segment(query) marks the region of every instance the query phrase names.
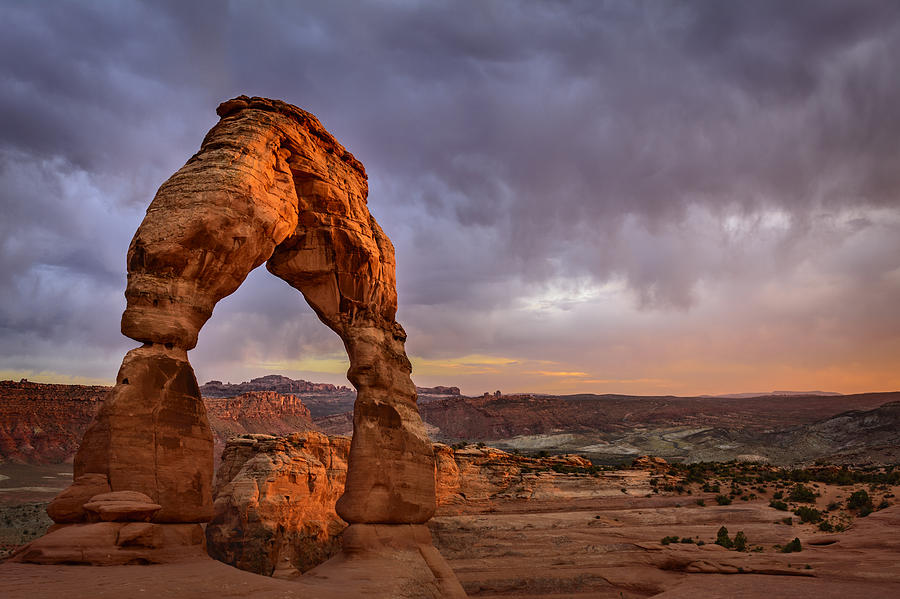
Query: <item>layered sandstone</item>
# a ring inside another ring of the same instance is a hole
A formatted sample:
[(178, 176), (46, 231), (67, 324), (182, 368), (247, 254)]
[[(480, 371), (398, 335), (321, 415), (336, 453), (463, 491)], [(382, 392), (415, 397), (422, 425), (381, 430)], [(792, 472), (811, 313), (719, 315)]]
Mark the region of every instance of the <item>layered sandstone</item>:
[[(85, 432), (112, 387), (102, 386), (61, 385), (26, 382), (0, 381), (0, 461), (7, 460), (30, 464), (61, 463), (72, 459)], [(220, 398), (208, 397), (203, 399), (213, 434), (216, 459), (220, 456), (227, 439), (238, 434), (253, 433), (285, 434), (298, 431), (317, 430), (306, 402), (308, 398), (269, 392), (248, 392), (232, 397)], [(308, 383), (313, 386), (328, 384)]]
[[(215, 558), (240, 568), (262, 574), (289, 577), (308, 570), (339, 551), (341, 534), (347, 525), (335, 512), (335, 500), (343, 493), (350, 445), (346, 437), (330, 437), (313, 432), (278, 437), (267, 435), (244, 435), (231, 439), (226, 447), (216, 479), (214, 516), (206, 531), (209, 553)], [(514, 455), (494, 448), (470, 446), (457, 448), (435, 443), (437, 504), (452, 512), (459, 506), (484, 504), (504, 497), (526, 499), (551, 491), (536, 473), (553, 469), (587, 471), (592, 463), (579, 456), (555, 456), (536, 458)], [(423, 533), (410, 529), (410, 544)]]
[(0, 460), (10, 460), (28, 463), (57, 463), (70, 459), (76, 451), (84, 431), (92, 419), (109, 388), (100, 386), (43, 384), (23, 380), (18, 382), (10, 381), (0, 381)]
[[(342, 339), (351, 364), (347, 376), (357, 391), (345, 489), (335, 505), (338, 516), (355, 526), (344, 554), (319, 569), (320, 579), (356, 577), (355, 565), (368, 564), (357, 576), (362, 590), (372, 570), (397, 572), (383, 580), (392, 595), (402, 587), (427, 595), (464, 595), (433, 546), (423, 525), (435, 511), (434, 452), (418, 412), (410, 363), (403, 348), (407, 335), (395, 318), (397, 303), (393, 246), (366, 207), (368, 187), (364, 166), (336, 141), (313, 115), (284, 102), (241, 96), (218, 106), (219, 123), (210, 130), (197, 153), (160, 187), (128, 249), (127, 305), (120, 322), (123, 334), (144, 344), (126, 354), (115, 383), (75, 455), (75, 480), (91, 474), (106, 475), (112, 493), (139, 492), (161, 507), (150, 516), (153, 523), (202, 523), (212, 518), (213, 437), (196, 379), (187, 357), (218, 301), (235, 291), (251, 271), (266, 262), (267, 269), (301, 292), (320, 319)], [(95, 535), (101, 522), (89, 531), (71, 523), (35, 542), (20, 558), (33, 561), (74, 560), (85, 551), (74, 539)], [(146, 520), (146, 511), (136, 510), (123, 517)], [(60, 540), (72, 548), (70, 553), (58, 550)]]
[(210, 555), (219, 560), (259, 574), (286, 576), (309, 570), (340, 550), (340, 534), (347, 524), (336, 515), (334, 507), (345, 486), (350, 440), (345, 437), (332, 437), (312, 432), (278, 437), (267, 435), (246, 435), (229, 440), (216, 478), (214, 516), (206, 529)]
[(292, 395), (284, 395), (271, 391), (255, 391), (228, 398), (205, 398), (204, 402), (214, 437), (215, 456), (218, 460), (225, 447), (225, 442), (230, 438), (243, 433), (263, 433), (279, 435), (297, 432), (317, 430), (310, 413), (302, 399)]
[(294, 379), (277, 374), (273, 375), (267, 375), (235, 384), (214, 380), (206, 383), (200, 387), (201, 393), (205, 397), (220, 398), (233, 397), (252, 392), (262, 392), (269, 391), (281, 394), (349, 394), (353, 391), (345, 386), (338, 386), (326, 383), (316, 383), (299, 379)]

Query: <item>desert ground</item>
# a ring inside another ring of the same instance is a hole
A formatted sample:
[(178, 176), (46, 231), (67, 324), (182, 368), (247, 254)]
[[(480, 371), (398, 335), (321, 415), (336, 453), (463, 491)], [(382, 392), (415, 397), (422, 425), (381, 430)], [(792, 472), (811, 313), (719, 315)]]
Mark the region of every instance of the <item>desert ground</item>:
[[(474, 499), (459, 498), (442, 506), (430, 525), (435, 543), (471, 597), (572, 598), (778, 597), (809, 593), (822, 597), (887, 597), (900, 595), (900, 506), (893, 505), (900, 481), (891, 468), (854, 469), (827, 467), (794, 470), (738, 463), (679, 466), (647, 458), (631, 468), (537, 468), (500, 494)], [(151, 593), (169, 597), (216, 596), (287, 597), (302, 588), (313, 596), (340, 596), (340, 589), (310, 589), (306, 577), (284, 580), (251, 574), (199, 556), (180, 564), (99, 567), (1, 564), (5, 597), (115, 597)], [(51, 523), (41, 514), (39, 496), (58, 481), (42, 478), (66, 466), (32, 468), (18, 467), (19, 478), (7, 464), (8, 479), (1, 481), (0, 533), (7, 544), (26, 541)], [(724, 546), (740, 537), (743, 550)]]

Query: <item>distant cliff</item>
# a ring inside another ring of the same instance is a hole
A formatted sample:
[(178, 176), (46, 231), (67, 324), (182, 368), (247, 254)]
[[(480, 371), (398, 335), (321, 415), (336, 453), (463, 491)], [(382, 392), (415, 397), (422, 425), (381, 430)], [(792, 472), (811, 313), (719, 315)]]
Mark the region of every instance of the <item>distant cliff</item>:
[[(25, 382), (0, 381), (0, 461), (10, 460), (25, 463), (61, 463), (72, 459), (87, 428), (110, 388), (103, 386), (62, 385)], [(217, 449), (217, 459), (228, 437), (244, 433), (286, 434), (292, 432), (316, 430), (309, 411), (300, 398), (268, 391), (243, 393), (235, 397), (225, 398), (204, 398)]]
[(295, 380), (279, 375), (267, 375), (236, 384), (226, 383), (215, 380), (206, 383), (200, 387), (201, 395), (205, 397), (221, 398), (234, 397), (248, 392), (271, 391), (283, 394), (323, 393), (332, 394), (347, 394), (352, 393), (351, 389), (345, 386), (337, 386), (326, 383), (315, 383), (303, 380)]
[(451, 386), (442, 386), (429, 387), (416, 387), (417, 393), (420, 395), (443, 395), (460, 396), (461, 393), (459, 387)]
[(0, 381), (0, 461), (13, 460), (28, 463), (59, 463), (71, 458), (77, 449), (84, 432), (110, 387), (35, 383), (24, 381)]
[(293, 395), (285, 395), (271, 391), (245, 392), (235, 397), (223, 398), (204, 398), (216, 445), (216, 456), (220, 456), (228, 438), (243, 433), (263, 433), (279, 435), (297, 432), (317, 430), (311, 418), (309, 409), (304, 405), (301, 399)]

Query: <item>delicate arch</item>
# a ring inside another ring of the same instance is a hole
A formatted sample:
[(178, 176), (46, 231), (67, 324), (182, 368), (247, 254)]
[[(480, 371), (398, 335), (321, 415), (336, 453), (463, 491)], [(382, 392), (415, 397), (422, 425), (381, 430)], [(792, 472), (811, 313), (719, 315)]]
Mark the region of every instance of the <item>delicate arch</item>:
[(423, 523), (434, 513), (433, 451), (418, 413), (410, 363), (404, 351), (405, 333), (395, 318), (397, 303), (393, 246), (366, 208), (367, 178), (363, 166), (330, 135), (313, 115), (282, 102), (243, 96), (219, 105), (220, 122), (208, 133), (198, 153), (160, 187), (128, 250), (127, 307), (122, 317), (122, 333), (145, 344), (126, 355), (116, 385), (84, 439), (75, 461), (76, 478), (92, 472), (107, 475), (111, 490), (142, 491), (163, 507), (155, 516), (156, 522), (201, 522), (211, 516), (212, 437), (187, 354), (218, 301), (235, 291), (253, 269), (266, 262), (268, 270), (301, 292), (321, 320), (342, 338), (350, 360), (349, 379), (358, 391), (346, 489), (337, 506), (339, 516), (351, 523)]

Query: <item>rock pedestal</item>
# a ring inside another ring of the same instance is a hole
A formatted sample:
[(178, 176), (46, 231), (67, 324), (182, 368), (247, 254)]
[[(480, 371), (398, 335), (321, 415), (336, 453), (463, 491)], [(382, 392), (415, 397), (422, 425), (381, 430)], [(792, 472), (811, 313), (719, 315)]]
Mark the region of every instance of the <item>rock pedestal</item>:
[[(82, 487), (91, 475), (106, 475), (110, 492), (132, 491), (144, 494), (161, 507), (151, 516), (151, 523), (166, 526), (205, 522), (211, 518), (212, 436), (188, 355), (218, 301), (235, 291), (254, 268), (266, 263), (268, 270), (300, 291), (321, 320), (342, 338), (351, 362), (348, 377), (358, 391), (345, 492), (337, 504), (338, 514), (352, 525), (378, 525), (379, 533), (352, 551), (355, 559), (393, 537), (386, 525), (420, 525), (434, 515), (434, 453), (416, 408), (416, 395), (404, 346), (406, 334), (395, 318), (397, 303), (393, 246), (367, 209), (368, 180), (363, 165), (336, 141), (314, 116), (285, 102), (241, 96), (218, 106), (219, 123), (209, 131), (198, 153), (160, 187), (128, 249), (127, 305), (120, 324), (125, 335), (144, 344), (125, 356), (116, 384), (84, 438), (75, 460), (76, 482), (53, 511), (62, 514), (68, 528), (45, 538), (102, 538), (106, 546), (118, 521), (76, 525), (91, 512), (76, 503), (87, 495)], [(416, 555), (425, 556), (431, 542), (415, 532)], [(405, 574), (417, 582), (419, 569)], [(395, 551), (393, 540), (384, 551)]]

